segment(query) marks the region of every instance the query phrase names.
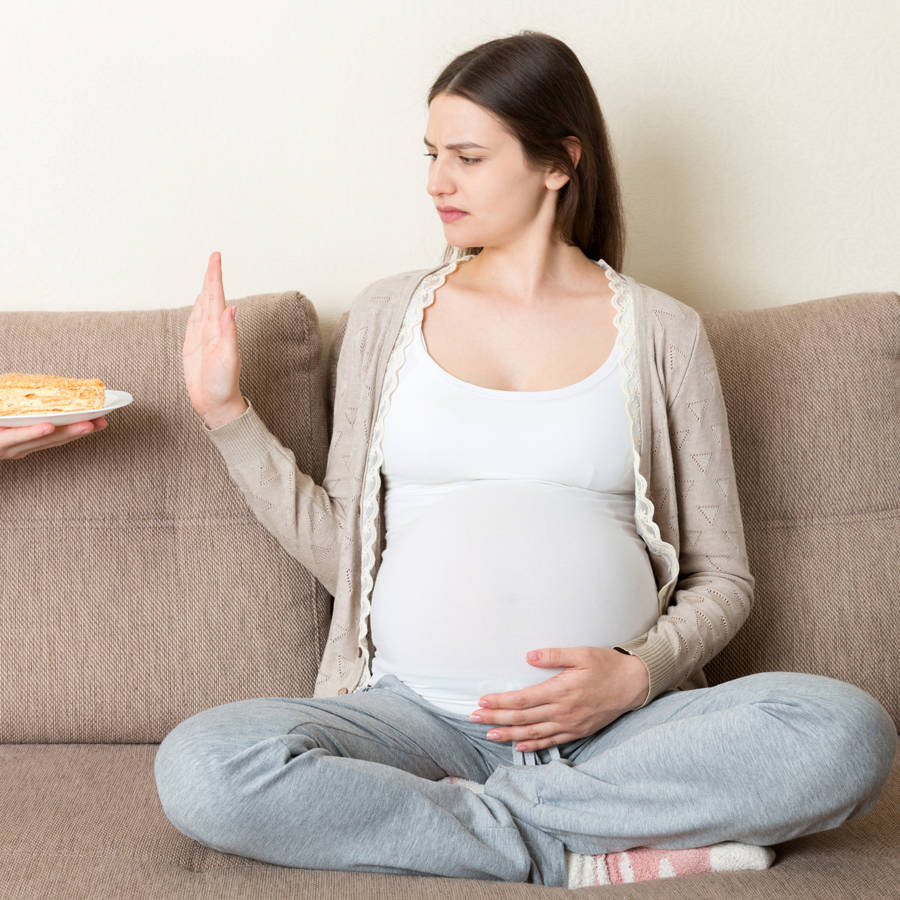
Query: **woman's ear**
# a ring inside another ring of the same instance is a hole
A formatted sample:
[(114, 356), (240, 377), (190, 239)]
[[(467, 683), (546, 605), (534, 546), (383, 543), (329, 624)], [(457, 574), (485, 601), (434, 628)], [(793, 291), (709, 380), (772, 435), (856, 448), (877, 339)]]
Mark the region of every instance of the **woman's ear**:
[[(554, 168), (549, 171), (546, 183), (546, 187), (553, 190), (560, 190), (569, 180), (569, 176), (565, 173), (558, 169)], [(569, 136), (563, 139), (566, 149), (572, 160), (573, 166), (577, 168), (581, 153), (581, 142), (576, 136)]]

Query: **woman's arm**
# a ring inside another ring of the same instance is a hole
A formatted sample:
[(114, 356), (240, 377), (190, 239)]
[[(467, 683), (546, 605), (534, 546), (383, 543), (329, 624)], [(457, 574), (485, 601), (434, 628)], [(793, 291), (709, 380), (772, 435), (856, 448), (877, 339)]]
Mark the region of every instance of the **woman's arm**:
[[(244, 414), (213, 430), (202, 424), (203, 432), (217, 448), (225, 461), (229, 475), (241, 491), (249, 507), (260, 522), (279, 542), (289, 555), (301, 562), (323, 585), (332, 596), (336, 594), (340, 538), (346, 513), (346, 498), (337, 491), (332, 495), (298, 467), (294, 453), (283, 445), (269, 430), (248, 399)], [(338, 455), (329, 452), (326, 483), (332, 486), (349, 485), (349, 480), (340, 478), (337, 472)]]
[(293, 558), (301, 562), (322, 584), (334, 598), (337, 592), (341, 549), (349, 516), (354, 515), (359, 482), (352, 469), (354, 431), (352, 425), (357, 416), (362, 360), (357, 349), (358, 309), (361, 293), (352, 304), (341, 344), (336, 368), (333, 424), (324, 480), (321, 486), (298, 468), (293, 452), (283, 446), (268, 429), (248, 399), (248, 409), (240, 416), (217, 429), (202, 428), (205, 434), (219, 450), (226, 463), (230, 477), (241, 490), (253, 513)]
[(649, 689), (641, 708), (665, 690), (670, 690), (718, 654), (747, 619), (752, 606), (755, 581), (749, 570), (725, 405), (713, 352), (701, 319), (697, 313), (694, 345), (681, 382), (668, 404), (668, 431), (673, 457), (679, 532), (679, 576), (667, 610), (646, 633), (619, 646), (641, 658), (649, 671)]
[[(220, 452), (233, 482), (239, 487), (254, 514), (290, 555), (302, 563), (334, 597), (337, 589), (339, 551), (355, 482), (347, 473), (350, 465), (349, 430), (339, 431), (332, 438), (324, 486), (317, 485), (311, 476), (299, 470), (294, 455), (268, 429), (248, 400), (242, 396), (239, 387), (240, 359), (235, 321), (236, 307), (226, 307), (219, 253), (211, 253), (202, 288), (187, 323), (182, 354), (186, 385), (192, 406), (202, 419), (202, 431)], [(357, 396), (359, 363), (352, 354), (342, 352), (337, 371), (336, 421), (344, 421), (348, 395)]]

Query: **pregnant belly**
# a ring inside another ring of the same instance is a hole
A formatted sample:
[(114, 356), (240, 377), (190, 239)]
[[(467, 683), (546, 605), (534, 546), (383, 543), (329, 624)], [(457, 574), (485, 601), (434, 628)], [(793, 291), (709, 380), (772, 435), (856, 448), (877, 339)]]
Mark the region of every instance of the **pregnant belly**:
[(612, 646), (646, 631), (658, 618), (656, 586), (645, 545), (633, 526), (633, 495), (605, 493), (524, 478), (467, 482), (434, 492), (424, 503), (417, 492), (414, 503), (397, 493), (388, 520), (387, 541), (373, 592), (371, 618), (372, 634), (378, 659), (393, 670), (447, 678), (488, 677), (497, 690), (513, 690), (544, 680), (562, 669), (537, 668), (524, 661), (527, 650), (545, 647)]

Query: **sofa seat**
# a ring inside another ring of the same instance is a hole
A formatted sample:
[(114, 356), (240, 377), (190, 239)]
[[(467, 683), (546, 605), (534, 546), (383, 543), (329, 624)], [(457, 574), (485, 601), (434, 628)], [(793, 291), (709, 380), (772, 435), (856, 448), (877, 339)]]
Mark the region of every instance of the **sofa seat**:
[(583, 897), (718, 898), (878, 898), (897, 897), (900, 884), (900, 840), (895, 812), (900, 806), (900, 753), (879, 801), (867, 814), (848, 820), (842, 827), (776, 845), (776, 859), (770, 870), (686, 876), (632, 884), (571, 890), (528, 884), (281, 867), (213, 850), (178, 833), (165, 818), (155, 788), (152, 766), (158, 744), (0, 744), (0, 836), (0, 895), (5, 900), (34, 900), (38, 898), (192, 898), (284, 898), (318, 900), (326, 898), (380, 898), (396, 900), (407, 898), (550, 898), (568, 895)]

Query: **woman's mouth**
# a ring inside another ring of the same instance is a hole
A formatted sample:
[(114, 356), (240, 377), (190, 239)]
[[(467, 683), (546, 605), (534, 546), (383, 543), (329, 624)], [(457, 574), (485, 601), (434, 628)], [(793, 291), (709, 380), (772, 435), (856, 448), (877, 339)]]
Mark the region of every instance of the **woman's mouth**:
[(444, 211), (439, 209), (438, 212), (443, 222), (453, 222), (468, 214), (463, 211), (451, 209)]

